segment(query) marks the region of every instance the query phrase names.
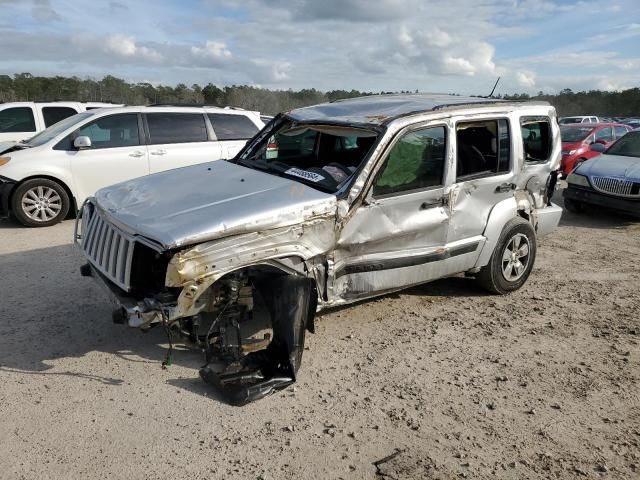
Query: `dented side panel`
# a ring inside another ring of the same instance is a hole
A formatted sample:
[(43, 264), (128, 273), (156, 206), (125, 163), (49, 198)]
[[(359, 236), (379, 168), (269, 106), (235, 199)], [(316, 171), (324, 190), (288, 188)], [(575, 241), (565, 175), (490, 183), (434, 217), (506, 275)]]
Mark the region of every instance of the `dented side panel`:
[(202, 297), (209, 287), (226, 274), (248, 266), (259, 265), (268, 265), (279, 269), (287, 273), (315, 278), (313, 263), (307, 261), (330, 251), (335, 242), (335, 215), (326, 214), (295, 226), (236, 236), (217, 241), (208, 242), (176, 254), (170, 261), (166, 276), (166, 285), (172, 287), (183, 287), (176, 308), (170, 313), (173, 319), (197, 314), (206, 307), (206, 298)]

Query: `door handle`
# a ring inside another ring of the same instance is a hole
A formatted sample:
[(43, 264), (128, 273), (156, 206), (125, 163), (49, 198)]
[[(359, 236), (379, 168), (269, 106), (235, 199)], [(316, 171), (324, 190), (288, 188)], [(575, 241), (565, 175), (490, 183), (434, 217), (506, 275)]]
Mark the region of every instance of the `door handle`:
[(495, 193), (506, 193), (508, 192), (516, 189), (516, 185), (512, 183), (504, 183), (495, 188)]
[(139, 151), (135, 151), (131, 153), (130, 152), (129, 156), (132, 157), (136, 158), (144, 156), (144, 153), (143, 153)]
[(441, 207), (447, 205), (448, 201), (448, 197), (446, 196), (441, 197), (441, 198), (431, 202), (424, 202), (420, 205), (419, 209), (421, 210), (425, 210), (431, 208), (437, 207)]
[(157, 156), (164, 155), (168, 152), (167, 151), (163, 149), (159, 149), (149, 152), (153, 155), (159, 155)]

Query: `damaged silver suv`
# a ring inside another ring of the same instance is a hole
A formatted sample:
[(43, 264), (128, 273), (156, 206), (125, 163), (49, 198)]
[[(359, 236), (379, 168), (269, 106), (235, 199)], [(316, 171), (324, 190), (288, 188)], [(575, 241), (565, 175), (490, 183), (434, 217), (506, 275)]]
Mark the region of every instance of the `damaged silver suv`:
[(231, 404), (245, 404), (293, 383), (301, 361), (306, 330), (313, 332), (315, 312), (457, 274), (472, 276), (491, 293), (506, 294), (524, 285), (535, 262), (537, 240), (557, 227), (562, 210), (551, 203), (562, 147), (554, 108), (545, 103), (519, 103), (455, 96), (389, 96), (359, 98), (299, 109), (278, 116), (232, 160), (214, 162), (160, 173), (103, 189), (85, 203), (77, 221), (75, 239), (89, 262), (80, 270), (105, 285), (117, 304), (113, 321), (137, 327), (165, 326), (170, 337), (176, 331), (205, 350), (207, 363), (199, 372), (204, 380), (217, 386)]

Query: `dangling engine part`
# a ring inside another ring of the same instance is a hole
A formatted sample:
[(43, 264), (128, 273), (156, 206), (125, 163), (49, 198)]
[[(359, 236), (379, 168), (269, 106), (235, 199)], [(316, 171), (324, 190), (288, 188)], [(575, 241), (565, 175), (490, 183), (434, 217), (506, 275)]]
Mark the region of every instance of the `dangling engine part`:
[(317, 295), (313, 280), (303, 277), (256, 270), (242, 271), (225, 276), (213, 285), (209, 292), (208, 306), (205, 312), (195, 317), (181, 321), (181, 331), (199, 344), (205, 352), (207, 364), (199, 370), (203, 380), (217, 388), (228, 402), (234, 405), (243, 405), (273, 393), (294, 383), (301, 361), (304, 347), (305, 329), (313, 332), (313, 321), (316, 309)]

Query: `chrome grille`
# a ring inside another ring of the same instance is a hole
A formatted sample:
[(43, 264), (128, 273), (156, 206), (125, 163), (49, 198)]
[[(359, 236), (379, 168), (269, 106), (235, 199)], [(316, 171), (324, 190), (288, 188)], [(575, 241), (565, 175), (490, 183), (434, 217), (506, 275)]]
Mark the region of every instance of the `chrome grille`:
[(640, 197), (639, 187), (638, 183), (624, 179), (612, 177), (595, 177), (591, 177), (592, 182), (595, 189), (604, 193), (612, 194), (616, 195), (634, 197)]
[(104, 219), (96, 209), (85, 206), (82, 213), (82, 230), (76, 234), (77, 242), (92, 265), (114, 283), (126, 291), (130, 290), (130, 281), (133, 252), (135, 241)]

